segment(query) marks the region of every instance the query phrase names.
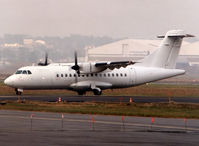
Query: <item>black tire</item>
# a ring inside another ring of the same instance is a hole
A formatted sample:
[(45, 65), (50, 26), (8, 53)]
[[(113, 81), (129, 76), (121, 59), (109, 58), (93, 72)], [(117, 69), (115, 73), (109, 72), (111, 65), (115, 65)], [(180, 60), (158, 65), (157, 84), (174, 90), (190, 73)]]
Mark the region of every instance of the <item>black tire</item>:
[(22, 92), (16, 91), (16, 95), (22, 95)]
[(16, 89), (15, 88), (16, 95), (22, 95), (22, 92), (21, 92)]
[(101, 95), (102, 93), (101, 89), (100, 91), (98, 90), (93, 90), (94, 95)]
[(78, 91), (78, 93), (77, 91), (78, 95), (83, 95), (87, 93), (84, 91)]

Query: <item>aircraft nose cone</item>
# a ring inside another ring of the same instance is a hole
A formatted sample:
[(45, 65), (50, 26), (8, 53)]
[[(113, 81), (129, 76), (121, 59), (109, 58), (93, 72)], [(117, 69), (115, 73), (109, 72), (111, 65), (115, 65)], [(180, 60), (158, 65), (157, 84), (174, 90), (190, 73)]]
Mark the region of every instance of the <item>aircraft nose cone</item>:
[(8, 78), (4, 80), (4, 84), (9, 85), (9, 78)]
[(12, 79), (9, 77), (4, 80), (4, 84), (7, 84), (5, 85), (11, 86), (12, 84)]

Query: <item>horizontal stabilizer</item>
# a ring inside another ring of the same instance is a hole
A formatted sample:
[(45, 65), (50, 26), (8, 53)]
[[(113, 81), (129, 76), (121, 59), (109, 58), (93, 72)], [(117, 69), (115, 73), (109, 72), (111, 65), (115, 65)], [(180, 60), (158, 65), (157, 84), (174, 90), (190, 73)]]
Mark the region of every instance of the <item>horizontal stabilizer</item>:
[[(169, 31), (166, 35), (168, 37), (183, 37), (181, 38), (186, 37), (196, 37), (193, 35), (189, 34), (185, 34), (183, 30), (173, 30)], [(162, 35), (158, 35), (157, 38), (163, 38), (166, 36)]]
[(170, 30), (172, 31), (168, 31), (165, 36), (161, 35), (157, 37), (160, 38), (164, 38), (161, 43), (158, 49), (155, 51), (150, 55), (145, 58), (144, 58), (143, 62), (138, 65), (144, 66), (151, 67), (167, 68), (171, 68), (169, 69), (175, 68), (177, 58), (179, 53), (183, 38), (186, 37), (194, 37), (193, 35), (187, 34), (182, 30)]
[[(190, 34), (187, 34), (183, 35), (168, 35), (168, 37), (195, 37), (195, 36)], [(166, 36), (162, 35), (158, 35), (157, 38), (164, 38)]]

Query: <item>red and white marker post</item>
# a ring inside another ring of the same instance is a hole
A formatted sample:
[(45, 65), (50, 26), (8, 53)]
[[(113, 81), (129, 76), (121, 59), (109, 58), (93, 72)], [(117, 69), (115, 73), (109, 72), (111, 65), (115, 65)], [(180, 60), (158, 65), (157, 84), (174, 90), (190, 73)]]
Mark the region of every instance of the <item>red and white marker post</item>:
[(152, 127), (155, 121), (154, 117), (152, 117), (151, 128), (152, 130)]
[(124, 119), (122, 114), (121, 119), (122, 125), (122, 129), (125, 130)]
[(62, 120), (61, 125), (63, 126), (61, 126), (63, 130), (63, 128), (64, 116), (63, 112), (62, 114), (62, 118), (61, 122)]
[(133, 102), (132, 98), (130, 98), (129, 101), (131, 104)]
[(93, 130), (95, 130), (94, 123), (95, 123), (94, 114), (92, 117), (92, 122)]
[(187, 131), (187, 119), (185, 117), (184, 119), (185, 131)]
[(31, 127), (31, 132), (32, 130), (32, 126), (33, 122), (32, 118), (33, 119), (34, 114), (31, 114), (30, 117)]
[(61, 101), (61, 97), (59, 97), (58, 100), (59, 104)]

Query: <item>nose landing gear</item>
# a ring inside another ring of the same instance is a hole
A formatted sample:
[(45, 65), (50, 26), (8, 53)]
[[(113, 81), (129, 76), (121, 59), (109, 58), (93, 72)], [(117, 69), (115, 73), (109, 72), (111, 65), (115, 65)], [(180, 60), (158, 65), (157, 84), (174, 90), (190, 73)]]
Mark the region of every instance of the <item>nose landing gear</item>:
[(15, 89), (16, 95), (22, 95), (23, 91), (23, 89), (16, 89), (18, 88)]

